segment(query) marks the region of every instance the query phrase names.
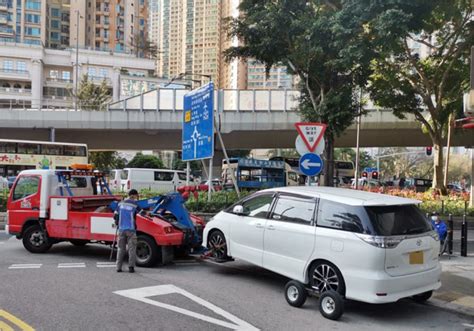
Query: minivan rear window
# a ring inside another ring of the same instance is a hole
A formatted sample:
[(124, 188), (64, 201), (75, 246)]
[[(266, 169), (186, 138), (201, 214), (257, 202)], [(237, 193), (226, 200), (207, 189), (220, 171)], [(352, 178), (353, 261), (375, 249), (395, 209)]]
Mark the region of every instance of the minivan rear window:
[(373, 206), (365, 208), (375, 231), (377, 235), (386, 236), (400, 235), (419, 234), (431, 231), (432, 229), (431, 225), (420, 210), (414, 205), (397, 205), (395, 206)]

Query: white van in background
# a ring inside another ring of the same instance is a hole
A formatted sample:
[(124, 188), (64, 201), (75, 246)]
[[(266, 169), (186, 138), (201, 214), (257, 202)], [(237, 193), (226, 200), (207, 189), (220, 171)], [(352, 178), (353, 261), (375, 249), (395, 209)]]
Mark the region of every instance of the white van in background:
[(119, 191), (121, 188), (121, 177), (122, 169), (114, 169), (110, 171), (109, 176), (109, 188), (113, 191)]
[(176, 188), (186, 183), (186, 173), (183, 171), (164, 169), (155, 169), (133, 168), (124, 168), (121, 173), (121, 190), (126, 191), (133, 189), (139, 190), (142, 189), (147, 189), (159, 192), (164, 192), (175, 191)]

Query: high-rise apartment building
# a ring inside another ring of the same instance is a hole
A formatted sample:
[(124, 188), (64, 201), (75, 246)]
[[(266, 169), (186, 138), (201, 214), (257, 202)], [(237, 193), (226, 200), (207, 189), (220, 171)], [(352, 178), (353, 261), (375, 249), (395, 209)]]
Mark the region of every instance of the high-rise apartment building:
[[(222, 55), (223, 47), (229, 44), (226, 35), (223, 31), (225, 18), (234, 15), (239, 2), (238, 0), (228, 0), (224, 1), (214, 0), (159, 0), (160, 14), (160, 39), (159, 48), (161, 52), (158, 63), (160, 76), (172, 78), (182, 73), (192, 73), (189, 78), (200, 81), (207, 81), (203, 76), (211, 76), (216, 86), (223, 88), (231, 86), (231, 65), (225, 62)], [(234, 71), (243, 68), (234, 65)]]
[(288, 89), (294, 87), (296, 83), (296, 77), (288, 73), (286, 67), (277, 65), (272, 67), (269, 72), (268, 75), (266, 74), (265, 65), (258, 61), (254, 60), (249, 60), (247, 64), (247, 89), (279, 89), (284, 88)]
[(24, 43), (29, 44), (44, 45), (46, 41), (46, 23), (47, 11), (46, 0), (0, 0), (0, 41)]
[(70, 44), (70, 40), (69, 36), (70, 32), (70, 0), (47, 0), (46, 35), (46, 47), (50, 48), (61, 49), (67, 48)]
[(160, 25), (161, 17), (160, 4), (158, 0), (148, 0), (148, 10), (149, 14), (148, 23), (148, 32), (149, 40), (153, 45), (157, 46), (160, 41)]
[[(73, 48), (78, 40), (79, 47), (86, 47), (90, 49), (131, 53), (140, 56), (145, 56), (143, 46), (148, 37), (148, 7), (145, 0), (70, 0), (70, 43)], [(77, 29), (77, 22), (79, 22), (79, 29)]]

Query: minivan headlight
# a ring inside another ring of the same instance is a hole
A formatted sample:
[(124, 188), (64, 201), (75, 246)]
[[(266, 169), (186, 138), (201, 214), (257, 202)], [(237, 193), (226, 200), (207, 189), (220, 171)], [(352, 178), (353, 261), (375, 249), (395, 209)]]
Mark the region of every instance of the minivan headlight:
[(380, 248), (389, 249), (396, 248), (405, 238), (405, 236), (377, 236), (362, 234), (356, 234), (360, 239), (369, 244), (376, 247)]

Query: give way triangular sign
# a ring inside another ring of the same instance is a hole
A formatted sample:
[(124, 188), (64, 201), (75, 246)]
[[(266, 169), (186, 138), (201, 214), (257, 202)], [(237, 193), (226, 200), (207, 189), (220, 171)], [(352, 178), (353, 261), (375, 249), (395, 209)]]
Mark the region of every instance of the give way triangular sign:
[(311, 153), (313, 152), (324, 135), (326, 128), (326, 124), (322, 123), (303, 122), (299, 122), (294, 124), (300, 136), (302, 137), (303, 141)]

